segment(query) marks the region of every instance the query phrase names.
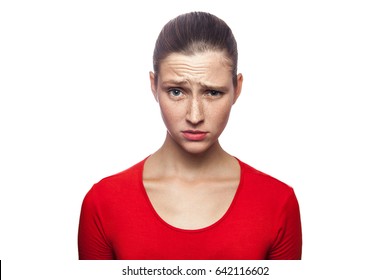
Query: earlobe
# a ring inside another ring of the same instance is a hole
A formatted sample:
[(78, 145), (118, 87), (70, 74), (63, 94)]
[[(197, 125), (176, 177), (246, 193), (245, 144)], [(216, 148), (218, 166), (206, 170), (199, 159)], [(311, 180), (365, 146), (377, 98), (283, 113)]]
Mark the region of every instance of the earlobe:
[(235, 89), (234, 99), (233, 104), (236, 102), (241, 93), (243, 81), (243, 76), (240, 72), (237, 76), (237, 85)]
[(151, 90), (153, 94), (156, 101), (158, 102), (157, 90), (156, 87), (155, 78), (155, 74), (151, 71), (150, 70), (149, 74)]

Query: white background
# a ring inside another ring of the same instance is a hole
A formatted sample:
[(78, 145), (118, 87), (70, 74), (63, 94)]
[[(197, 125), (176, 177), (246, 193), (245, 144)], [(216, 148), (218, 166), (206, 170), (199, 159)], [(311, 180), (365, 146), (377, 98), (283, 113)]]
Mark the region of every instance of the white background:
[[(297, 278), (307, 275), (316, 279), (345, 279), (363, 275), (375, 280), (388, 278), (389, 242), (390, 133), (389, 129), (390, 115), (390, 11), (387, 1), (147, 1), (79, 1), (0, 1), (0, 14), (0, 255), (4, 279), (66, 279), (92, 275), (96, 279), (117, 279), (121, 271), (117, 264), (110, 262), (97, 264), (77, 261), (77, 236), (79, 212), (83, 197), (93, 184), (102, 178), (127, 168), (143, 159), (161, 145), (166, 133), (159, 111), (150, 91), (148, 73), (152, 68), (152, 54), (156, 37), (164, 24), (178, 14), (195, 10), (208, 11), (222, 18), (230, 25), (238, 41), (239, 55), (239, 70), (244, 76), (243, 92), (233, 109), (230, 122), (221, 138), (222, 147), (239, 159), (293, 186), (300, 204), (303, 230), (303, 261), (292, 268)], [(274, 277), (283, 272), (274, 267)]]

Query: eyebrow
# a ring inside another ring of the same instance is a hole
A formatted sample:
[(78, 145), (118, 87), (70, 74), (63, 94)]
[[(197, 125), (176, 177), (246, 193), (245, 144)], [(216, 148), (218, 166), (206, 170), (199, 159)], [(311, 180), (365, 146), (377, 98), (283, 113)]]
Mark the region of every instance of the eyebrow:
[[(184, 86), (189, 84), (189, 82), (185, 80), (176, 80), (170, 79), (172, 80), (162, 81), (162, 84), (161, 82), (162, 87), (165, 87), (173, 85), (178, 86)], [(227, 92), (228, 90), (228, 88), (224, 86), (220, 86), (209, 84), (203, 82), (199, 82), (200, 86), (205, 89), (210, 89), (219, 91), (223, 92)]]
[(175, 85), (183, 85), (188, 84), (188, 81), (184, 80), (168, 80), (166, 81), (162, 81), (162, 86)]

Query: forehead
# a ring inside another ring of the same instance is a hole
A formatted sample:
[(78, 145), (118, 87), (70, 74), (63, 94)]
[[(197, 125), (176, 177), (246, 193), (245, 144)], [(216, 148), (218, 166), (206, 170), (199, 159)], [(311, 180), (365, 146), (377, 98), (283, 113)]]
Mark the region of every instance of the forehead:
[(179, 53), (173, 53), (168, 56), (161, 62), (159, 76), (162, 80), (169, 79), (173, 79), (191, 81), (199, 81), (222, 82), (230, 81), (232, 78), (231, 66), (223, 51), (208, 51), (206, 52), (196, 53), (192, 55), (188, 55)]

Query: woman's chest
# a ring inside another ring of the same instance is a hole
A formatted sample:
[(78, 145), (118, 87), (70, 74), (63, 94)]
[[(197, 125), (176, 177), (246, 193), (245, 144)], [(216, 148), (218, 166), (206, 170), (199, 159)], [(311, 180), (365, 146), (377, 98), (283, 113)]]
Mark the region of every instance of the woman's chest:
[(166, 181), (161, 180), (156, 184), (148, 184), (148, 182), (144, 182), (147, 195), (153, 209), (160, 218), (168, 224), (175, 227), (183, 229), (197, 229), (204, 228), (213, 224), (223, 217), (231, 206), (237, 191), (238, 184), (238, 180), (222, 180), (211, 182), (198, 182), (194, 183), (182, 182), (176, 180)]

